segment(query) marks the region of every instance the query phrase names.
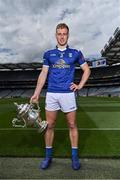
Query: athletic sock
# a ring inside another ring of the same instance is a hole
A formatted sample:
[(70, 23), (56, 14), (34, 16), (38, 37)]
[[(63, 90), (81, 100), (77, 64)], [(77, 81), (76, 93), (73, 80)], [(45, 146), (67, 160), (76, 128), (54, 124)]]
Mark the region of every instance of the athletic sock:
[(53, 148), (51, 147), (46, 147), (46, 158), (52, 158)]
[(72, 158), (76, 158), (74, 159), (78, 158), (78, 147), (72, 147)]

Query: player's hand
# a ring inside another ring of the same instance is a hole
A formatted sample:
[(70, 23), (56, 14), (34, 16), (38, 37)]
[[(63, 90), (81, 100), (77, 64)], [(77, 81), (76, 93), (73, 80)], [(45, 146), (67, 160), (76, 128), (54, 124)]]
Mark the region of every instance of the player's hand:
[(31, 98), (30, 101), (30, 103), (33, 103), (37, 104), (39, 99), (39, 96), (34, 94)]
[(74, 91), (74, 92), (81, 89), (82, 88), (78, 85), (74, 83), (71, 83), (70, 89)]

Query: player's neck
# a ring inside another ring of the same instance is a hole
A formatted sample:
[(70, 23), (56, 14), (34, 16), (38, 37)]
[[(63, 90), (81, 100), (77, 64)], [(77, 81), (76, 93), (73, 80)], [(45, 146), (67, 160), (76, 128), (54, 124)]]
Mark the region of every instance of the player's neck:
[(66, 51), (67, 45), (67, 44), (63, 46), (59, 45), (57, 45), (58, 50), (64, 51), (65, 49)]

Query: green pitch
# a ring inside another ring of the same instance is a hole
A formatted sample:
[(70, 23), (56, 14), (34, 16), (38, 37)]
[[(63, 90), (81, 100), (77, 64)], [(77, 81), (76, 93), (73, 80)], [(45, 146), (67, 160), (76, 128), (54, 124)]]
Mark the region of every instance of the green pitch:
[[(78, 97), (77, 100), (78, 107), (77, 114), (77, 122), (79, 130), (79, 152), (81, 157), (120, 157), (120, 98), (91, 97)], [(11, 122), (14, 117), (16, 117), (16, 108), (12, 102), (23, 103), (28, 103), (29, 99), (18, 98), (14, 99), (0, 99), (0, 156), (41, 156), (41, 158), (44, 154), (44, 134), (39, 134), (36, 129), (30, 128), (13, 128)], [(64, 115), (64, 114), (59, 111), (55, 130), (54, 153), (55, 157), (71, 157), (71, 151), (69, 137), (69, 133)], [(45, 99), (43, 97), (40, 103), (42, 119), (45, 119), (45, 115), (44, 104)]]

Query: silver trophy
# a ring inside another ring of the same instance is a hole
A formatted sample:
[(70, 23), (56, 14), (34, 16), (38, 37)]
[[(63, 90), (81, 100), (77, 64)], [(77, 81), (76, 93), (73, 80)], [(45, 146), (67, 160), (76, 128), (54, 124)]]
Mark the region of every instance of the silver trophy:
[(14, 127), (23, 127), (21, 128), (27, 127), (29, 126), (38, 128), (39, 133), (40, 132), (44, 131), (47, 127), (47, 121), (44, 120), (44, 121), (41, 119), (40, 114), (40, 108), (38, 104), (39, 103), (36, 103), (37, 109), (35, 108), (35, 104), (26, 104), (28, 103), (24, 104), (22, 104), (18, 105), (15, 101), (14, 103), (17, 108), (17, 113), (18, 111), (17, 118), (14, 118), (12, 121), (13, 128)]

